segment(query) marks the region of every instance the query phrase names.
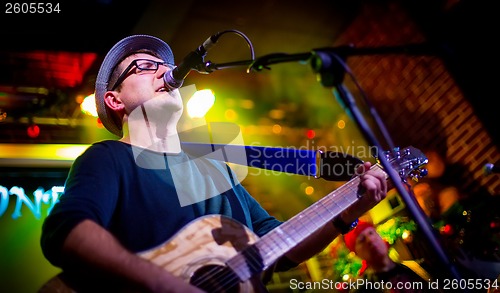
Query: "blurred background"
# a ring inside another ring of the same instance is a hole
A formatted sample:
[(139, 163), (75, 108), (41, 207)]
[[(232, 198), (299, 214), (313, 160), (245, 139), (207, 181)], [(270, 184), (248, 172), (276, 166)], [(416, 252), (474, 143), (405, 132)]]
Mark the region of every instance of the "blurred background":
[[(257, 58), (275, 53), (298, 54), (328, 48), (342, 52), (350, 73), (337, 76), (354, 96), (369, 125), (376, 127), (373, 110), (380, 116), (395, 144), (400, 147), (415, 146), (429, 158), (428, 175), (417, 183), (412, 183), (415, 198), (453, 262), (464, 276), (495, 278), (500, 272), (500, 215), (499, 210), (500, 175), (484, 173), (485, 163), (500, 163), (497, 98), (496, 79), (498, 21), (489, 2), (458, 0), (436, 1), (361, 1), (199, 1), (195, 0), (175, 1), (147, 0), (138, 1), (90, 0), (53, 3), (53, 13), (23, 13), (23, 7), (6, 4), (0, 18), (0, 242), (0, 292), (33, 292), (59, 271), (45, 260), (39, 247), (41, 223), (63, 189), (65, 177), (74, 158), (93, 142), (117, 138), (106, 131), (85, 104), (93, 93), (95, 80), (100, 63), (113, 44), (131, 34), (153, 34), (169, 43), (178, 63), (214, 33), (231, 29), (243, 33), (251, 43), (235, 33), (225, 33), (205, 57), (205, 61), (220, 64), (251, 60), (252, 51)], [(308, 60), (269, 65), (269, 69), (247, 72), (247, 66), (237, 66), (204, 74), (192, 71), (183, 84), (198, 89), (211, 89), (215, 96), (214, 104), (198, 122), (230, 122), (239, 125), (246, 145), (253, 145), (347, 152), (364, 160), (376, 161), (367, 150), (367, 142), (355, 122)], [(269, 212), (281, 220), (286, 220), (344, 183), (260, 169), (249, 169), (244, 185)], [(386, 199), (366, 215), (392, 245), (394, 258), (417, 260), (430, 268), (436, 258), (399, 195), (393, 190)], [(269, 290), (289, 292), (289, 279), (308, 280), (345, 280), (356, 277), (359, 266), (356, 256), (346, 251), (341, 239), (337, 239), (321, 254), (291, 271), (273, 275)], [(374, 134), (388, 147), (378, 130)], [(190, 97), (182, 94), (186, 104)]]

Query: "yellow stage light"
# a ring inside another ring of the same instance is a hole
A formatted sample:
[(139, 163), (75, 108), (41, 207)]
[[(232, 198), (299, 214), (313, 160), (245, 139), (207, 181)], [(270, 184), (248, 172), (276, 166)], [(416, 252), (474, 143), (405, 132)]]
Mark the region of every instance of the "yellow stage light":
[(211, 109), (215, 101), (215, 97), (213, 91), (209, 89), (204, 89), (206, 90), (201, 90), (194, 93), (187, 103), (187, 112), (190, 118), (201, 118), (205, 116), (207, 112)]
[(98, 117), (96, 107), (94, 94), (92, 94), (84, 98), (83, 102), (80, 105), (82, 112), (86, 114), (94, 117)]

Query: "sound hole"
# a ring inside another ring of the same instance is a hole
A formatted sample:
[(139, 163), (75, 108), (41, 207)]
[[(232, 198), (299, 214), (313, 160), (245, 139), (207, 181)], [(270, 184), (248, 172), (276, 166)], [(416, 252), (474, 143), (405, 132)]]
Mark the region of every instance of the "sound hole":
[(227, 267), (222, 266), (218, 265), (207, 265), (195, 271), (193, 275), (190, 280), (190, 284), (191, 284), (207, 292), (218, 292), (239, 293), (239, 280), (237, 276)]

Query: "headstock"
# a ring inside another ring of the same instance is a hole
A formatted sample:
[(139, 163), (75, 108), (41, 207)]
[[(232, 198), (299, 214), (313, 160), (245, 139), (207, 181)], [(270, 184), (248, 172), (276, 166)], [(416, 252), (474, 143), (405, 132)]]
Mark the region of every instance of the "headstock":
[(418, 149), (411, 146), (405, 148), (401, 149), (398, 147), (391, 151), (387, 151), (383, 153), (385, 157), (390, 163), (393, 168), (397, 171), (401, 178), (405, 181), (408, 177), (416, 181), (421, 178), (427, 175), (427, 169), (421, 167), (428, 163), (428, 160), (424, 153)]

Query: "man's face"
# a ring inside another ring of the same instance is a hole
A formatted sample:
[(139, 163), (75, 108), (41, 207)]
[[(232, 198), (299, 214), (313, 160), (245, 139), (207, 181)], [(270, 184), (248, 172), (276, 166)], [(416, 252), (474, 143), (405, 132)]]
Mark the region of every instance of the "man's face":
[[(128, 115), (139, 106), (147, 103), (149, 108), (154, 111), (156, 109), (162, 111), (163, 115), (169, 114), (174, 115), (181, 115), (183, 107), (182, 100), (178, 90), (166, 91), (163, 76), (170, 68), (164, 65), (158, 65), (157, 70), (142, 70), (135, 66), (128, 70), (125, 78), (122, 83), (118, 94), (120, 99), (123, 103), (125, 108), (125, 113)], [(122, 71), (126, 69), (134, 60), (145, 59), (160, 62), (164, 61), (146, 53), (138, 53), (129, 56), (121, 62), (119, 66)]]
[(373, 263), (377, 260), (388, 255), (388, 248), (385, 242), (376, 231), (374, 227), (369, 227), (360, 232), (356, 240), (355, 247), (355, 251), (358, 256), (365, 260), (369, 263)]

